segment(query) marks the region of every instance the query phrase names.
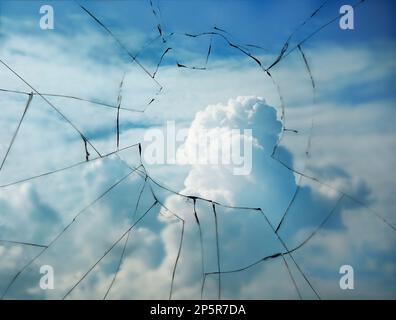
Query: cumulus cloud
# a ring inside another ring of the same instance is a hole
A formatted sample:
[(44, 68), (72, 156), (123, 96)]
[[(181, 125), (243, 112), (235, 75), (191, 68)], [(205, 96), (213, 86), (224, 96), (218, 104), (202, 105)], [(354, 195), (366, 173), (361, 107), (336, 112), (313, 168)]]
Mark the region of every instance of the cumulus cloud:
[[(241, 164), (207, 165), (193, 164), (191, 169), (186, 179), (184, 192), (188, 194), (196, 194), (207, 198), (232, 204), (238, 204), (242, 206), (261, 207), (267, 212), (272, 212), (274, 218), (280, 215), (284, 210), (285, 198), (293, 192), (295, 177), (290, 171), (285, 170), (278, 162), (273, 160), (270, 156), (280, 134), (282, 127), (281, 123), (277, 118), (276, 110), (272, 107), (268, 106), (263, 98), (249, 97), (239, 97), (235, 99), (230, 99), (226, 105), (209, 105), (205, 110), (198, 112), (190, 127), (188, 136), (184, 145), (180, 148), (179, 153), (189, 156), (192, 150), (197, 150), (200, 142), (198, 138), (201, 130), (218, 135), (230, 137), (235, 129), (239, 131), (238, 143), (249, 144), (243, 139), (251, 139), (252, 150), (250, 154), (245, 154), (237, 148), (231, 148), (232, 153), (239, 153), (246, 165), (252, 167), (251, 172), (241, 176), (236, 175), (233, 167), (237, 167)], [(224, 139), (224, 143), (215, 145), (219, 150), (211, 150), (211, 153), (217, 153), (221, 155), (229, 151), (221, 149), (228, 143), (234, 144)], [(252, 130), (252, 138), (247, 138), (244, 133), (245, 128)]]
[[(255, 97), (239, 97), (229, 100), (227, 104), (211, 105), (197, 114), (190, 128), (189, 135), (180, 150), (186, 154), (197, 143), (195, 131), (203, 129), (225, 132), (234, 128), (253, 128), (253, 168), (251, 174), (246, 176), (235, 176), (227, 166), (215, 166), (204, 164), (193, 164), (185, 180), (185, 188), (179, 192), (210, 199), (226, 204), (262, 208), (269, 218), (272, 225), (276, 226), (290, 203), (297, 187), (295, 175), (270, 156), (281, 130), (281, 125), (276, 115), (276, 110), (265, 103), (264, 99)], [(265, 256), (283, 250), (264, 218), (253, 211), (220, 208), (219, 221), (220, 252), (222, 257), (221, 270), (231, 270), (241, 268)], [(297, 246), (313, 231), (334, 207), (341, 194), (320, 184), (306, 182), (301, 187), (297, 197), (288, 210), (288, 214), (280, 234), (287, 242), (290, 248)], [(180, 213), (187, 222), (187, 230), (196, 235), (191, 248), (184, 250), (187, 260), (196, 262), (184, 267), (192, 274), (187, 278), (192, 280), (194, 273), (197, 280), (196, 287), (199, 287), (199, 265), (190, 253), (199, 251), (199, 241), (191, 203), (186, 207), (185, 200), (176, 195), (168, 198), (166, 206)], [(204, 234), (204, 256), (206, 273), (216, 269), (216, 256), (212, 251), (215, 244), (213, 212), (210, 205), (197, 204), (197, 212), (203, 226), (208, 229)], [(239, 292), (242, 296), (248, 282), (259, 283), (266, 281), (264, 276), (275, 278), (279, 285), (288, 278), (287, 270), (278, 269), (277, 276), (273, 271), (263, 272), (269, 268), (262, 266), (241, 272), (244, 276), (236, 276), (239, 281), (228, 287), (224, 285), (224, 295)], [(369, 194), (369, 190), (365, 184), (359, 180), (355, 181), (341, 168), (334, 166), (321, 168), (329, 173), (327, 181), (335, 182), (335, 185), (346, 187), (351, 194), (359, 194), (360, 198), (366, 198)], [(356, 203), (344, 201), (338, 204), (331, 224), (324, 227), (326, 234), (330, 234), (335, 238), (340, 234), (345, 238), (353, 237), (349, 230), (350, 225), (344, 221), (344, 211), (360, 212)], [(290, 297), (292, 285), (289, 281), (287, 290), (273, 292), (274, 296)], [(322, 241), (323, 262), (331, 259), (330, 250)], [(264, 286), (258, 286), (257, 290), (262, 290), (258, 296), (271, 296)], [(293, 161), (292, 155), (285, 149), (281, 152)], [(368, 241), (373, 245), (381, 240), (372, 238)], [(358, 258), (353, 254), (348, 260), (353, 261)], [(343, 260), (339, 256), (338, 263)]]

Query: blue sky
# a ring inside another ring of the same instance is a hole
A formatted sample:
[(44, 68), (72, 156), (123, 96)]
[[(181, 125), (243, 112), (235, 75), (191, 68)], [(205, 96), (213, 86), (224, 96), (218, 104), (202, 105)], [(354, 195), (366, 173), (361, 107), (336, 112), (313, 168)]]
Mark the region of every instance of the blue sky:
[[(280, 233), (290, 247), (296, 246), (314, 231), (333, 208), (332, 217), (309, 242), (295, 253), (295, 257), (322, 298), (396, 298), (395, 232), (369, 210), (374, 210), (395, 226), (394, 169), (395, 129), (395, 42), (394, 1), (366, 1), (355, 9), (355, 31), (342, 31), (336, 21), (303, 45), (316, 86), (314, 100), (310, 79), (301, 56), (296, 50), (271, 70), (285, 101), (285, 118), (281, 119), (281, 105), (276, 87), (252, 59), (231, 48), (220, 38), (213, 38), (211, 55), (206, 71), (177, 68), (176, 61), (197, 67), (204, 64), (210, 37), (190, 39), (177, 34), (164, 43), (159, 39), (140, 53), (139, 59), (152, 73), (162, 52), (169, 46), (173, 49), (164, 59), (156, 77), (164, 89), (157, 95), (158, 87), (92, 19), (72, 1), (3, 1), (0, 5), (0, 58), (17, 71), (40, 92), (65, 94), (116, 105), (120, 81), (124, 77), (122, 106), (142, 109), (153, 96), (157, 99), (142, 113), (120, 111), (120, 147), (142, 142), (143, 154), (150, 144), (143, 138), (152, 128), (165, 131), (167, 121), (175, 121), (176, 127), (189, 129), (189, 134), (178, 150), (190, 150), (196, 146), (194, 131), (201, 127), (216, 135), (229, 134), (232, 128), (253, 129), (252, 172), (246, 176), (234, 176), (228, 167), (210, 167), (204, 165), (144, 164), (152, 178), (175, 191), (217, 201), (225, 205), (262, 208), (274, 226), (288, 211)], [(78, 218), (62, 237), (22, 273), (5, 297), (34, 299), (61, 298), (117, 238), (150, 207), (153, 201), (150, 186), (168, 210), (155, 206), (133, 231), (110, 298), (168, 298), (172, 272), (179, 247), (181, 223), (174, 213), (185, 220), (184, 240), (174, 284), (174, 298), (199, 298), (202, 278), (200, 244), (192, 202), (142, 179), (136, 172)], [(129, 171), (117, 156), (87, 163), (74, 169), (7, 187), (8, 183), (84, 161), (85, 153), (81, 136), (39, 97), (35, 95), (4, 167), (0, 172), (0, 238), (47, 244), (89, 203)], [(252, 54), (266, 65), (273, 61), (290, 33), (320, 5), (321, 1), (176, 1), (159, 1), (162, 27), (165, 33), (180, 32), (198, 33), (212, 30), (213, 26), (225, 29), (235, 44), (259, 44), (266, 50), (252, 49)], [(229, 209), (218, 206), (222, 271), (235, 269), (282, 250), (268, 223), (254, 210)], [(159, 34), (148, 1), (124, 1), (80, 1), (94, 14), (134, 53)], [(223, 276), (222, 296), (226, 298), (299, 298), (282, 259), (274, 259), (239, 273)], [(85, 102), (49, 96), (50, 101), (70, 119), (103, 154), (115, 151), (115, 111)], [(115, 273), (125, 237), (72, 293), (71, 298), (102, 298)], [(0, 101), (4, 109), (0, 127), (0, 156), (4, 155), (26, 102), (26, 96), (1, 91)], [(14, 274), (41, 249), (0, 243), (0, 293), (4, 290)], [(217, 269), (213, 214), (210, 202), (197, 201), (196, 208), (203, 227), (204, 271), (210, 272)], [(330, 0), (319, 14), (292, 38), (291, 47), (338, 14), (342, 1)], [(298, 130), (298, 134), (285, 132), (276, 156), (296, 170), (319, 179), (322, 183), (292, 173), (269, 155), (281, 133), (281, 120), (286, 128)], [(356, 290), (346, 291), (339, 289), (339, 266), (350, 263), (355, 269)], [(45, 291), (38, 286), (39, 267), (44, 264), (53, 265), (55, 272), (55, 290)], [(29, 88), (1, 65), (0, 88), (30, 92)], [(39, 7), (51, 3), (55, 12), (55, 30), (39, 29)], [(287, 260), (304, 299), (315, 298), (315, 294), (287, 255)], [(217, 297), (217, 276), (208, 276), (203, 297)], [(119, 154), (131, 166), (139, 166), (138, 149), (134, 147)], [(293, 195), (299, 184), (298, 194), (293, 202)], [(137, 207), (140, 189), (143, 196)], [(91, 157), (96, 153), (88, 146)]]
[[(228, 31), (237, 39), (249, 43), (259, 44), (273, 53), (279, 50), (288, 36), (296, 26), (309, 16), (323, 1), (316, 0), (297, 2), (292, 0), (272, 1), (248, 1), (242, 0), (222, 1), (167, 1), (161, 1), (160, 7), (163, 18), (164, 29), (169, 32), (174, 31), (196, 33), (210, 30), (215, 25)], [(393, 13), (395, 9), (394, 1), (382, 0), (380, 1), (367, 1), (356, 10), (355, 20), (356, 28), (353, 32), (343, 32), (336, 22), (321, 32), (320, 37), (315, 37), (310, 45), (326, 42), (336, 42), (347, 47), (369, 42), (375, 42), (395, 36), (395, 30)], [(114, 1), (108, 2), (100, 1), (82, 1), (78, 2), (90, 9), (109, 26), (115, 31), (129, 28), (147, 31), (153, 31), (156, 25), (156, 21), (145, 1)], [(57, 18), (57, 32), (74, 32), (82, 27), (80, 23), (71, 23), (72, 16), (82, 15), (75, 1), (21, 1), (3, 1), (1, 8), (2, 12), (12, 19), (31, 19), (37, 17), (38, 9), (41, 5), (51, 3), (55, 10)], [(326, 22), (337, 15), (340, 7), (344, 2), (335, 0), (328, 3), (315, 21), (317, 26)], [(81, 23), (88, 23), (87, 19), (82, 19)], [(303, 37), (305, 32), (301, 32), (298, 36)], [(30, 30), (34, 32), (39, 30)]]

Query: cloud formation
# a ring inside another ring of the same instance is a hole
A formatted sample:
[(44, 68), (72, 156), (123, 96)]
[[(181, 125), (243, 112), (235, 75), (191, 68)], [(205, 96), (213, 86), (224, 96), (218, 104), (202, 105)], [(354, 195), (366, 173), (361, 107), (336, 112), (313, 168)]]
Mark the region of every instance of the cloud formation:
[[(274, 225), (278, 223), (296, 189), (296, 176), (269, 156), (281, 132), (281, 124), (274, 108), (279, 103), (276, 91), (263, 75), (242, 59), (225, 58), (212, 61), (212, 69), (205, 73), (191, 73), (166, 64), (157, 77), (168, 84), (157, 104), (151, 106), (145, 116), (122, 113), (122, 121), (127, 124), (121, 135), (122, 145), (139, 141), (146, 127), (160, 123), (171, 115), (189, 125), (191, 134), (182, 148), (187, 151), (196, 145), (193, 134), (200, 126), (213, 133), (228, 136), (233, 128), (253, 129), (252, 170), (249, 176), (234, 176), (229, 167), (215, 168), (201, 165), (158, 171), (154, 174), (167, 184), (183, 181), (176, 189), (187, 194), (198, 195), (232, 205), (261, 207)], [(375, 72), (370, 72), (376, 56), (365, 49), (330, 49), (309, 50), (321, 97), (335, 96), (331, 103), (314, 106), (319, 120), (312, 147), (317, 151), (308, 169), (336, 187), (393, 213), (394, 200), (390, 190), (394, 182), (386, 179), (393, 165), (389, 153), (394, 142), (392, 131), (380, 132), (371, 119), (385, 123), (392, 113), (385, 103), (362, 106), (344, 102), (337, 93), (349, 83), (366, 87), (381, 81), (395, 66), (387, 54)], [(117, 89), (124, 70), (133, 81), (125, 85), (125, 105), (145, 100), (153, 88), (146, 84), (143, 75), (127, 67), (107, 39), (89, 29), (76, 36), (36, 37), (16, 32), (4, 39), (4, 58), (20, 71), (41, 91), (78, 95), (111, 103), (117, 101)], [(368, 212), (344, 199), (327, 225), (296, 257), (323, 297), (369, 297), (372, 287), (380, 297), (394, 297), (394, 235)], [(130, 214), (143, 180), (134, 175), (86, 214), (73, 229), (19, 278), (8, 297), (23, 298), (61, 298), (130, 224)], [(2, 191), (0, 201), (0, 234), (13, 239), (47, 243), (72, 219), (77, 212), (125, 174), (127, 168), (114, 156), (110, 159), (88, 164), (86, 168)], [(157, 206), (134, 231), (116, 282), (108, 298), (167, 298), (181, 234), (181, 222)], [(85, 155), (81, 139), (40, 100), (35, 98), (1, 178), (3, 183), (83, 160)], [(237, 268), (282, 250), (264, 218), (255, 211), (218, 208), (221, 261), (221, 270)], [(301, 61), (290, 57), (290, 62), (276, 73), (286, 95), (288, 127), (301, 129), (301, 135), (288, 135), (279, 150), (283, 160), (298, 165), (297, 150), (305, 150), (307, 122), (311, 117), (311, 93)], [(156, 189), (167, 207), (185, 219), (185, 237), (174, 283), (174, 298), (199, 298), (202, 281), (200, 241), (192, 202)], [(284, 263), (279, 259), (260, 264), (246, 272), (222, 276), (222, 298), (297, 298), (296, 293)], [(339, 194), (333, 190), (303, 179), (299, 194), (289, 211), (281, 233), (291, 247), (300, 243), (335, 205)], [(102, 150), (113, 151), (115, 144), (115, 112), (99, 109), (92, 105), (51, 98)], [(72, 293), (72, 298), (102, 298), (114, 274), (122, 246), (117, 246)], [(0, 291), (9, 282), (15, 271), (35, 255), (40, 249), (0, 244)], [(203, 227), (205, 272), (218, 270), (212, 205), (197, 201), (196, 210)], [(6, 116), (1, 119), (1, 146), (6, 146), (26, 100), (10, 94), (1, 94)], [(338, 266), (345, 263), (359, 266), (359, 287), (352, 293), (341, 292), (338, 287)], [(40, 264), (54, 264), (56, 272), (55, 290), (44, 292), (38, 288)], [(217, 275), (207, 277), (203, 296), (217, 298)], [(12, 75), (4, 70), (1, 87), (26, 90)], [(385, 171), (380, 177), (365, 161), (374, 157), (378, 149), (386, 164), (380, 161), (376, 167)], [(306, 297), (314, 297), (292, 262), (287, 260)], [(143, 213), (153, 200), (146, 188), (139, 213)], [(376, 145), (375, 150), (363, 148), (355, 133)], [(137, 164), (137, 149), (123, 155), (130, 164)], [(332, 72), (319, 70), (325, 62)], [(339, 60), (350, 61), (347, 71)], [(357, 178), (363, 174), (370, 187)], [(365, 131), (359, 131), (363, 122)], [(187, 170), (185, 178), (181, 170)]]

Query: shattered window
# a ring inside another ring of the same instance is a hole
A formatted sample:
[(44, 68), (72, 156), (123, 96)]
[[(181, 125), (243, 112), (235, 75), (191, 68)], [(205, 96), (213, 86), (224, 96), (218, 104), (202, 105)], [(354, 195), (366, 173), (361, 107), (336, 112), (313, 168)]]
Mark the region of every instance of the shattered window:
[(394, 20), (391, 15), (396, 5), (391, 1), (352, 1), (347, 7), (339, 0), (315, 1), (126, 1), (1, 1), (0, 10), (0, 293), (1, 299), (317, 299), (396, 298), (394, 168), (395, 133), (394, 82), (396, 74)]

